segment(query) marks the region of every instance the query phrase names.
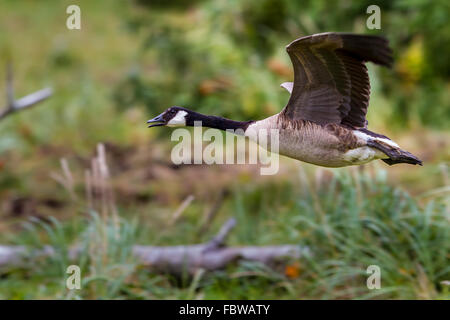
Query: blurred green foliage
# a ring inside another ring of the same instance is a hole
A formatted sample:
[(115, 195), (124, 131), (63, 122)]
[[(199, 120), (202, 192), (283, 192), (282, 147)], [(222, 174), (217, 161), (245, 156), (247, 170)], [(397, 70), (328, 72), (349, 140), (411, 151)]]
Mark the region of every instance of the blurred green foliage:
[[(153, 114), (174, 104), (182, 105), (202, 111), (238, 118), (260, 118), (281, 110), (288, 98), (287, 94), (278, 88), (277, 84), (293, 78), (289, 73), (290, 63), (283, 49), (289, 42), (301, 36), (320, 32), (335, 31), (382, 34), (389, 39), (394, 50), (396, 61), (393, 71), (380, 69), (379, 90), (389, 101), (388, 106), (376, 106), (390, 109), (389, 125), (404, 127), (412, 121), (436, 128), (447, 128), (450, 123), (450, 96), (448, 88), (450, 77), (450, 25), (448, 21), (450, 4), (447, 0), (429, 1), (425, 0), (407, 1), (326, 1), (254, 0), (240, 1), (232, 0), (196, 1), (190, 4), (164, 5), (159, 2), (141, 0), (143, 12), (129, 20), (130, 32), (143, 32), (146, 36), (139, 53), (147, 58), (144, 63), (134, 68), (117, 88), (115, 96), (118, 106), (128, 107), (137, 102), (143, 102)], [(376, 3), (381, 9), (381, 30), (367, 30), (366, 25), (366, 7)]]

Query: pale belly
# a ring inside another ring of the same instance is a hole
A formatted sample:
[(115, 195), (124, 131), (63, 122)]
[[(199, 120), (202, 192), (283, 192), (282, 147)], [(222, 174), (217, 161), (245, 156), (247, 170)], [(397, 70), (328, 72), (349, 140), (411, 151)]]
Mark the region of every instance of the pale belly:
[(363, 140), (360, 146), (351, 149), (343, 148), (342, 143), (336, 136), (320, 128), (315, 129), (314, 127), (308, 131), (278, 130), (274, 131), (270, 130), (263, 131), (266, 137), (262, 140), (250, 137), (253, 140), (257, 142), (261, 146), (269, 150), (294, 159), (313, 164), (326, 167), (340, 167), (363, 164), (377, 159), (386, 158), (385, 154), (378, 150), (364, 145)]
[(379, 158), (379, 152), (376, 150), (366, 146), (356, 148), (344, 151), (339, 147), (339, 143), (338, 141), (334, 144), (327, 139), (322, 141), (316, 137), (316, 139), (300, 139), (293, 143), (286, 142), (288, 139), (280, 139), (279, 153), (294, 159), (313, 164), (326, 167), (342, 167), (352, 165), (363, 164)]

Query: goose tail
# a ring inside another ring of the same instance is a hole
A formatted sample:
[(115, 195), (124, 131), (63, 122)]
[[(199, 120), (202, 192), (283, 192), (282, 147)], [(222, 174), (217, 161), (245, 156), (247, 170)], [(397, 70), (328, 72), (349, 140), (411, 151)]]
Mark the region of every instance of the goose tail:
[(390, 157), (386, 159), (380, 159), (389, 165), (392, 165), (401, 163), (405, 163), (414, 165), (418, 165), (422, 166), (423, 164), (421, 160), (417, 157), (410, 153), (404, 150), (400, 149), (396, 149), (388, 154), (386, 154)]
[(380, 159), (388, 165), (392, 165), (401, 163), (405, 163), (414, 165), (418, 165), (422, 166), (423, 164), (421, 160), (417, 157), (409, 152), (402, 149), (396, 146), (394, 147), (393, 145), (384, 143), (384, 141), (371, 140), (367, 141), (368, 145), (381, 151), (389, 158)]

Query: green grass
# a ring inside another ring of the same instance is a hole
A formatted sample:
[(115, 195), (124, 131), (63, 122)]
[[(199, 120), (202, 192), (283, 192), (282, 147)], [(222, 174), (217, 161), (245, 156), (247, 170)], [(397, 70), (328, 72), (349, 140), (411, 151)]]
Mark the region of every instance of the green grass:
[[(325, 187), (312, 186), (312, 179), (302, 178), (300, 189), (298, 181), (262, 185), (245, 190), (236, 190), (224, 204), (227, 215), (234, 214), (238, 221), (237, 228), (230, 234), (229, 245), (261, 245), (290, 243), (309, 247), (312, 255), (301, 258), (295, 266), (299, 274), (294, 277), (286, 277), (283, 265), (273, 270), (257, 263), (239, 263), (224, 270), (177, 280), (171, 275), (155, 274), (139, 265), (132, 257), (130, 249), (132, 244), (167, 245), (166, 238), (172, 238), (174, 243), (183, 244), (208, 240), (210, 233), (199, 238), (194, 236), (198, 232), (199, 224), (193, 217), (202, 214), (196, 210), (186, 213), (187, 217), (168, 230), (141, 226), (140, 222), (115, 219), (112, 214), (105, 219), (93, 212), (76, 222), (60, 223), (56, 220), (46, 223), (32, 223), (21, 233), (11, 238), (11, 242), (35, 246), (50, 244), (58, 249), (54, 257), (16, 269), (3, 271), (0, 286), (0, 299), (38, 298), (129, 299), (184, 299), (191, 298), (214, 299), (361, 299), (376, 298), (403, 299), (448, 299), (448, 288), (442, 282), (450, 278), (448, 259), (450, 244), (447, 209), (442, 201), (428, 201), (420, 205), (405, 192), (387, 185), (382, 171), (373, 177), (366, 173), (353, 175), (343, 169)], [(82, 269), (82, 289), (75, 291), (65, 290), (66, 268), (70, 264), (78, 264)], [(381, 269), (381, 290), (369, 290), (366, 286), (368, 265), (378, 265)], [(76, 242), (83, 248), (81, 255), (73, 262), (67, 258), (67, 249)], [(217, 229), (222, 221), (217, 220), (213, 229)]]

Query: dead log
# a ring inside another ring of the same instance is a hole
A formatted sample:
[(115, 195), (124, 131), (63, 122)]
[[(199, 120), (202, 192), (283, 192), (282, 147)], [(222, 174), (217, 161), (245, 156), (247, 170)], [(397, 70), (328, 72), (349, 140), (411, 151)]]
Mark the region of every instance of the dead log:
[(224, 268), (230, 264), (239, 261), (249, 261), (260, 262), (272, 268), (282, 261), (297, 259), (302, 256), (302, 251), (298, 246), (290, 245), (266, 246), (253, 246), (231, 247), (216, 248), (212, 250), (206, 250), (205, 245), (199, 245), (195, 245), (164, 247), (157, 247), (135, 246), (134, 253), (138, 257), (142, 264), (147, 266), (157, 272), (176, 274), (180, 274), (186, 272), (192, 275), (196, 273), (197, 270), (202, 269), (209, 271), (219, 270)]
[(147, 266), (158, 272), (166, 272), (174, 274), (180, 274), (183, 272), (187, 272), (192, 275), (196, 273), (197, 270), (202, 269), (209, 271), (223, 269), (229, 264), (239, 260), (259, 262), (271, 267), (283, 261), (297, 259), (304, 255), (309, 253), (307, 248), (301, 248), (295, 245), (255, 246), (225, 247), (225, 240), (229, 233), (236, 224), (236, 220), (231, 217), (222, 227), (217, 235), (208, 243), (193, 245), (169, 246), (165, 247), (155, 246), (135, 246), (133, 249), (135, 255), (143, 265)]
[[(236, 224), (235, 218), (230, 218), (222, 227), (217, 235), (210, 241), (203, 244), (171, 246), (145, 246), (137, 245), (133, 246), (133, 253), (139, 264), (149, 268), (152, 272), (167, 273), (178, 275), (186, 273), (193, 275), (200, 269), (208, 271), (221, 270), (231, 263), (239, 261), (250, 261), (259, 262), (268, 266), (273, 267), (282, 262), (298, 259), (305, 255), (309, 255), (309, 250), (296, 245), (252, 246), (225, 247), (225, 240), (229, 233)], [(32, 251), (23, 246), (0, 246), (0, 267), (21, 265), (26, 259), (54, 256), (55, 252), (54, 248), (46, 246), (42, 249)], [(80, 248), (73, 248), (69, 253), (69, 258), (74, 259), (80, 254)]]

